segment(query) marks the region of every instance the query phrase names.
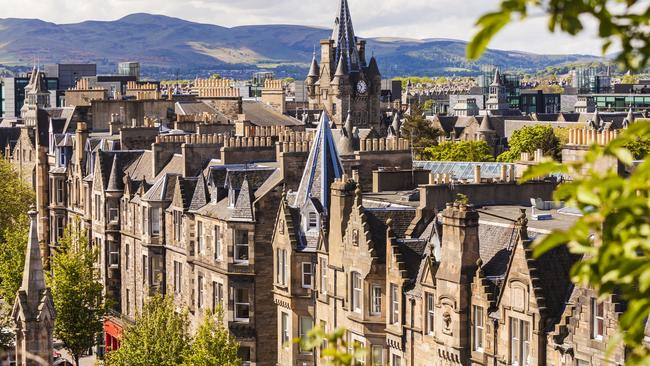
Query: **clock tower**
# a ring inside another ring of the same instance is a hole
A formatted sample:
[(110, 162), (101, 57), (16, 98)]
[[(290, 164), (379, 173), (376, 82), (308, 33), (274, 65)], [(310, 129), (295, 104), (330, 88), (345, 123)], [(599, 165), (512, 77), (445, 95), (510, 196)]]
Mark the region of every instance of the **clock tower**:
[(349, 111), (353, 127), (364, 128), (374, 128), (377, 132), (382, 133), (380, 110), (381, 76), (376, 61), (373, 56), (367, 64), (365, 55), (366, 41), (359, 39), (355, 36), (347, 0), (341, 0), (339, 11), (336, 18), (331, 39), (321, 40), (320, 67), (315, 53), (306, 81), (310, 109), (324, 109), (338, 128), (342, 128)]

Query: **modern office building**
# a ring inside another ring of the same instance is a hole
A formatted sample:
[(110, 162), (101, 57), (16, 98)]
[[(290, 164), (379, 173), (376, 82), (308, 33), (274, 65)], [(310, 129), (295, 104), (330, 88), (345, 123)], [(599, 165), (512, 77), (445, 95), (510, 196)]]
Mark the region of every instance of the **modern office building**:
[(522, 90), (519, 97), (519, 104), (518, 109), (522, 111), (524, 114), (541, 113), (559, 113), (561, 108), (561, 98), (560, 94), (554, 93), (545, 93), (541, 90)]
[[(29, 83), (30, 79), (28, 75), (25, 75), (17, 77), (8, 77), (0, 79), (0, 117), (5, 118), (11, 118), (20, 117), (20, 108), (24, 105), (25, 97), (25, 88)], [(59, 97), (61, 93), (59, 90), (59, 82), (58, 78), (48, 76), (44, 78), (47, 89), (51, 94), (50, 106), (60, 106), (59, 101)]]
[(66, 90), (73, 87), (76, 83), (76, 81), (83, 77), (93, 77), (97, 75), (97, 64), (56, 64), (54, 65), (46, 65), (44, 70), (47, 77), (59, 78), (59, 83), (58, 87), (62, 90)]
[(118, 75), (125, 76), (135, 76), (138, 81), (140, 77), (140, 66), (139, 62), (122, 62), (118, 64)]

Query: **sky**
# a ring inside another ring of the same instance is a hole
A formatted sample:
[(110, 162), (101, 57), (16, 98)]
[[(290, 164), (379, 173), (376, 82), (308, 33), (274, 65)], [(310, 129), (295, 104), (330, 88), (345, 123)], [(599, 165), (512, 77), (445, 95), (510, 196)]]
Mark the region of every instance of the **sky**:
[[(133, 13), (143, 12), (176, 17), (191, 21), (231, 27), (240, 25), (259, 24), (297, 24), (331, 28), (337, 12), (339, 0), (18, 0), (0, 0), (0, 18), (36, 18), (55, 23), (74, 23), (89, 20), (114, 20)], [(361, 37), (447, 38), (469, 40), (474, 32), (474, 23), (481, 14), (497, 9), (499, 0), (348, 0), (356, 33)], [(601, 55), (601, 42), (596, 36), (595, 25), (587, 22), (585, 32), (575, 37), (550, 33), (547, 29), (547, 18), (540, 14), (508, 26), (493, 40), (489, 47), (504, 50), (516, 50), (547, 54), (561, 54), (576, 53)]]

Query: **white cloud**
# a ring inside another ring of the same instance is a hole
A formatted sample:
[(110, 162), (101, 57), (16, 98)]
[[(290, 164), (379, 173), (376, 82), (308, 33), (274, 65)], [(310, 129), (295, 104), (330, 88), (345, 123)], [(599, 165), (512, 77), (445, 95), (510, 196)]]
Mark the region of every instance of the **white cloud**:
[[(3, 17), (36, 18), (57, 23), (72, 23), (87, 20), (113, 20), (132, 13), (141, 12), (167, 15), (198, 22), (228, 26), (275, 23), (311, 25), (330, 27), (337, 10), (338, 0), (315, 1), (297, 0), (132, 0), (20, 0), (0, 0)], [(472, 35), (475, 21), (482, 13), (496, 9), (499, 0), (349, 0), (356, 32), (365, 37), (450, 38), (468, 40)], [(509, 25), (489, 46), (493, 48), (555, 54), (576, 53), (600, 54), (600, 42), (595, 35), (595, 27), (591, 24), (584, 33), (576, 37), (548, 33), (545, 17), (540, 17)]]

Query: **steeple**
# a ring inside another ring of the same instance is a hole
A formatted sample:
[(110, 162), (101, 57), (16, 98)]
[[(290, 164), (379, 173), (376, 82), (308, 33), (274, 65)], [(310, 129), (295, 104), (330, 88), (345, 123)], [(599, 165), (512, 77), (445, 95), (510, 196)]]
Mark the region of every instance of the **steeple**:
[(352, 24), (350, 12), (347, 0), (341, 0), (338, 15), (336, 19), (331, 39), (334, 41), (335, 53), (336, 60), (342, 57), (345, 61), (347, 68), (350, 72), (360, 72), (361, 64), (359, 53), (356, 45), (357, 41)]
[(22, 282), (17, 294), (12, 313), (12, 317), (14, 321), (16, 330), (16, 351), (17, 365), (26, 366), (48, 365), (52, 364), (52, 354), (53, 348), (52, 336), (55, 314), (51, 291), (46, 286), (42, 259), (38, 241), (36, 217), (36, 211), (29, 211), (30, 225)]
[(318, 200), (322, 207), (327, 210), (329, 203), (329, 195), (330, 185), (335, 178), (340, 178), (343, 174), (344, 170), (332, 134), (330, 127), (330, 120), (325, 110), (321, 116), (313, 142), (311, 146), (308, 158), (296, 196), (293, 207), (302, 207), (309, 199)]
[(30, 225), (27, 250), (25, 260), (24, 270), (21, 287), (19, 291), (24, 291), (27, 295), (28, 303), (36, 308), (36, 306), (40, 300), (41, 292), (46, 289), (42, 259), (38, 239), (36, 227), (36, 215), (35, 211), (29, 211), (30, 221)]

